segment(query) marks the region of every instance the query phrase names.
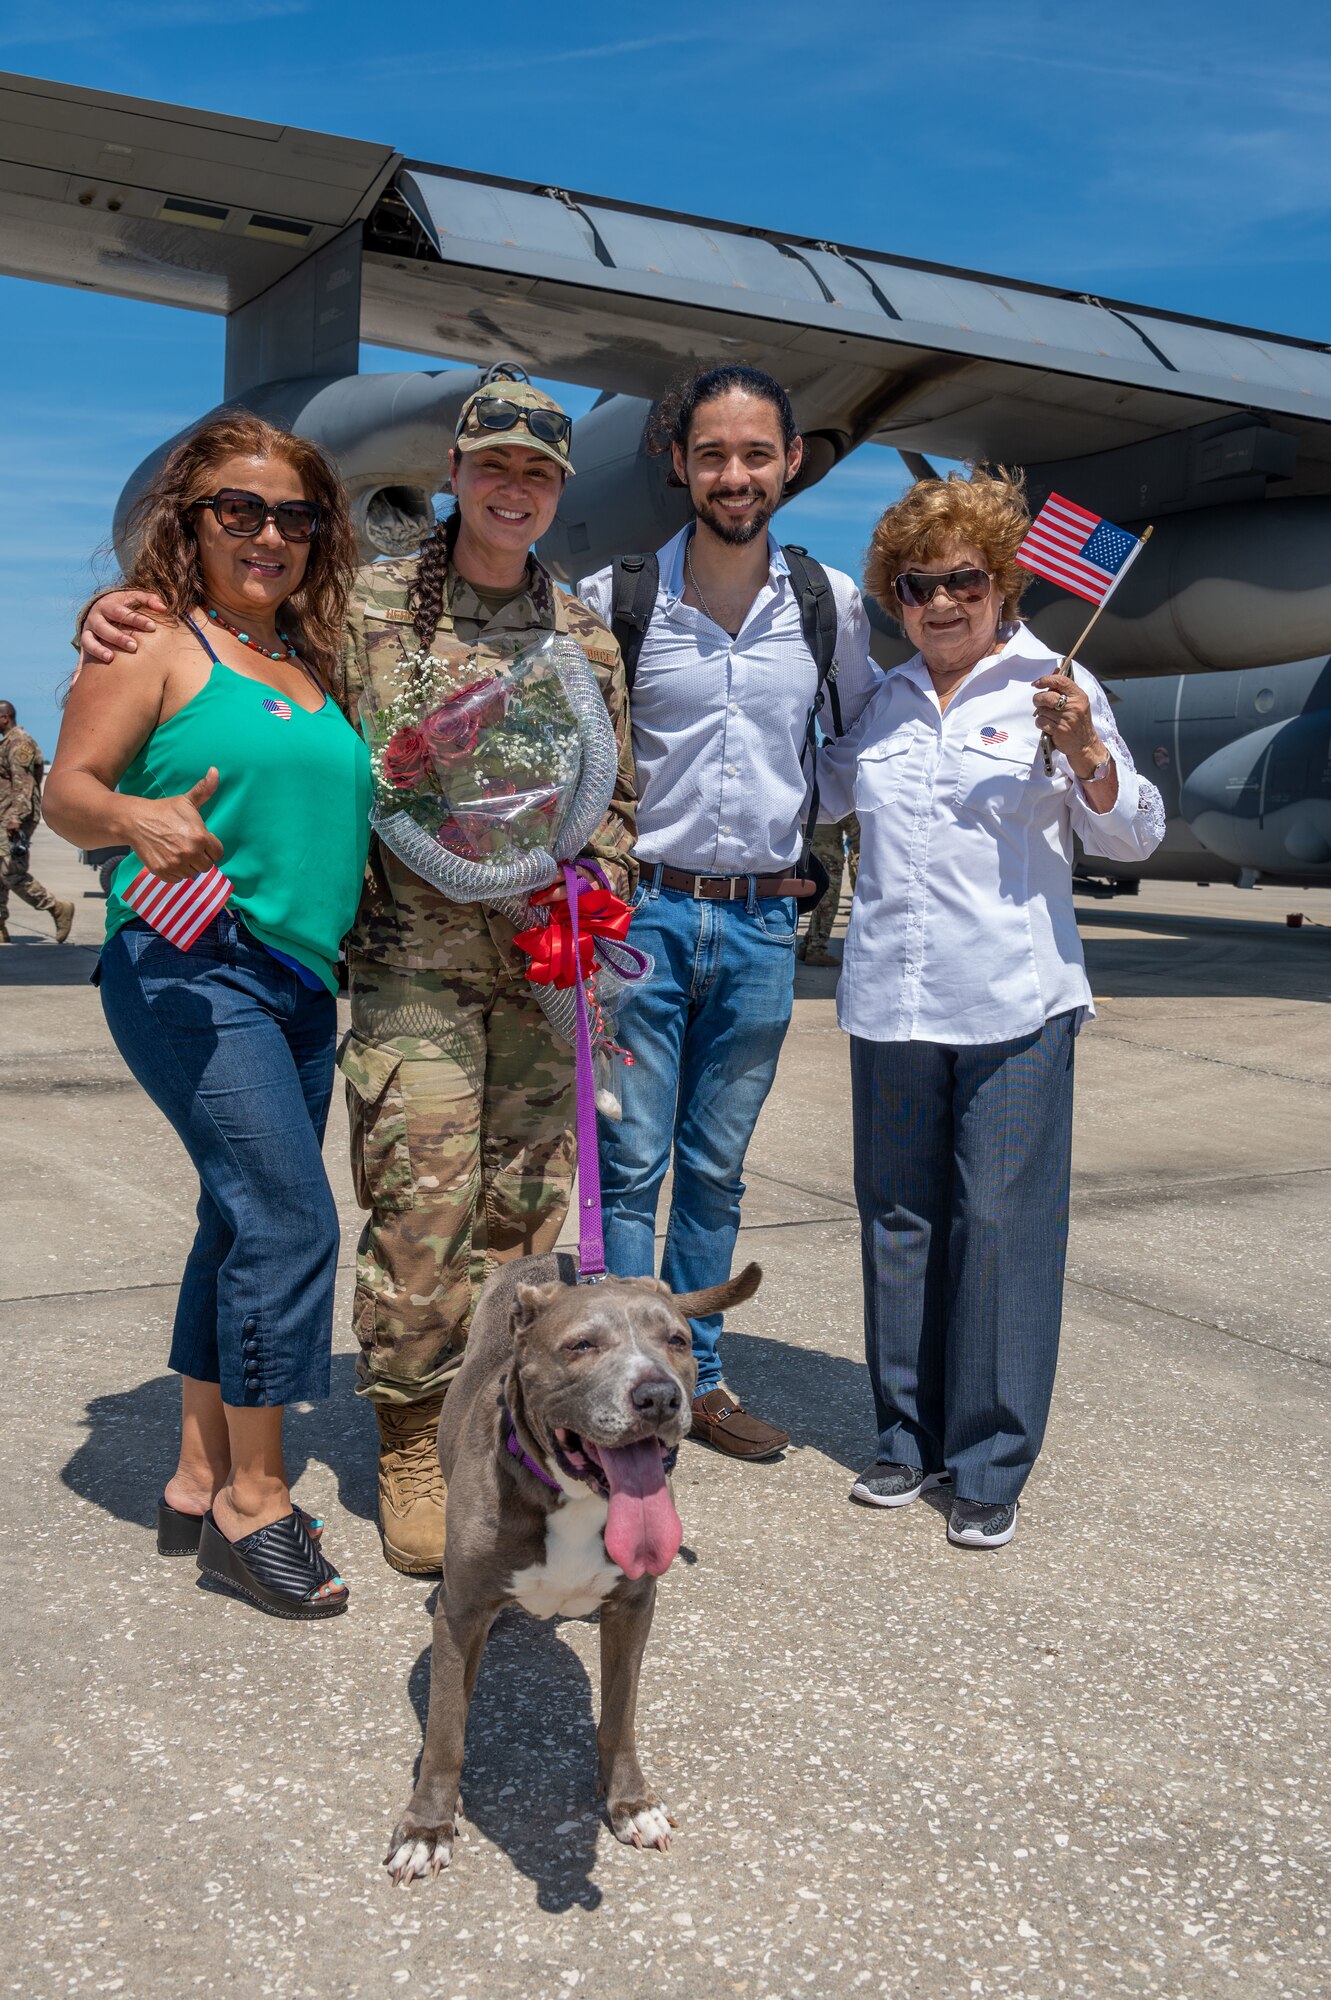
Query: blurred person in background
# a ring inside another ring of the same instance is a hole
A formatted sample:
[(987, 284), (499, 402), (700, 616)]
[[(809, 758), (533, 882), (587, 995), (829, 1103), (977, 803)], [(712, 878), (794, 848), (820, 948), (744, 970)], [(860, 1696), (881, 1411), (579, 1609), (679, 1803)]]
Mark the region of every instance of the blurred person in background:
[(72, 902), (58, 899), (31, 875), (29, 855), (32, 836), (40, 821), (44, 765), (39, 745), (19, 724), (13, 703), (0, 700), (0, 943), (9, 943), (8, 902), (11, 893), (34, 909), (51, 914), (58, 944), (69, 938), (76, 906)]

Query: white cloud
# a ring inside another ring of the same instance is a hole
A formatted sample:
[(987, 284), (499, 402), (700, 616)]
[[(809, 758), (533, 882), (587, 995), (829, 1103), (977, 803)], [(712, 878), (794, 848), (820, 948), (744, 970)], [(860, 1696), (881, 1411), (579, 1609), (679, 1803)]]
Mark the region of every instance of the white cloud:
[(0, 48), (73, 43), (118, 38), (135, 31), (159, 34), (174, 28), (209, 27), (224, 29), (312, 12), (313, 0), (170, 0), (170, 4), (119, 4), (113, 11), (103, 5), (41, 8), (0, 28)]

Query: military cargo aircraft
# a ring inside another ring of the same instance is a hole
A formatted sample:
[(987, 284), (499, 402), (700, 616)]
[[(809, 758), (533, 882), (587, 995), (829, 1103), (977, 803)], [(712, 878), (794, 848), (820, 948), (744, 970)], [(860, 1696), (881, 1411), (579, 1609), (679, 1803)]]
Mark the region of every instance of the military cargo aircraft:
[[(572, 581), (622, 550), (657, 547), (684, 519), (687, 503), (641, 446), (644, 413), (667, 379), (698, 360), (729, 356), (766, 366), (788, 386), (805, 437), (804, 490), (861, 445), (894, 447), (917, 474), (930, 454), (1023, 464), (1035, 503), (1055, 488), (1127, 527), (1157, 524), (1149, 559), (1136, 564), (1099, 624), (1094, 662), (1113, 681), (1131, 736), (1160, 734), (1176, 815), (1222, 866), (1331, 880), (1331, 802), (1326, 675), (1314, 658), (1331, 647), (1331, 352), (1326, 345), (820, 240), (404, 159), (392, 147), (0, 73), (0, 272), (225, 316), (224, 394), (327, 445), (349, 483), (363, 553), (407, 553), (429, 526), (457, 411), (485, 368), (501, 361), (603, 392), (575, 429), (577, 471), (540, 553), (557, 576)], [(1051, 645), (1070, 644), (1082, 622), (1080, 601), (1045, 588), (1031, 596), (1033, 622)], [(361, 377), (361, 341), (473, 365)], [(1235, 683), (1232, 709), (1212, 716), (1193, 711), (1203, 684)], [(1273, 702), (1246, 715), (1246, 676), (1264, 669)], [(155, 459), (128, 481), (117, 526)], [(1172, 735), (1155, 711), (1173, 700)], [(1169, 675), (1138, 692), (1128, 679)]]

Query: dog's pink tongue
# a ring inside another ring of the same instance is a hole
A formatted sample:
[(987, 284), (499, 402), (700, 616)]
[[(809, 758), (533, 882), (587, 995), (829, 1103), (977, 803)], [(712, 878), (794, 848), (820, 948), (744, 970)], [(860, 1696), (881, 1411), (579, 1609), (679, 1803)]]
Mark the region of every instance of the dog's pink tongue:
[(596, 1447), (595, 1456), (605, 1475), (610, 1491), (608, 1516), (604, 1533), (606, 1552), (631, 1580), (646, 1574), (663, 1575), (678, 1552), (682, 1539), (682, 1527), (665, 1479), (659, 1444), (652, 1438), (638, 1444), (614, 1449)]

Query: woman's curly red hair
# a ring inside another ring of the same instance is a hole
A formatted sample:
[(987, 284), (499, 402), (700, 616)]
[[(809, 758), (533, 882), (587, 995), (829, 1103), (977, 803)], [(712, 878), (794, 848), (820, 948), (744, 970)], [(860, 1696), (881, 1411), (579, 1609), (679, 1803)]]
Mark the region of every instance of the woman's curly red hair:
[(893, 586), (895, 577), (914, 563), (944, 559), (957, 544), (966, 543), (978, 548), (1001, 593), (1003, 620), (1013, 620), (1031, 577), (1016, 561), (1016, 552), (1031, 526), (1022, 473), (1000, 466), (975, 465), (969, 472), (919, 480), (884, 513), (874, 528), (865, 563), (864, 581), (866, 592), (891, 616), (900, 617)]

